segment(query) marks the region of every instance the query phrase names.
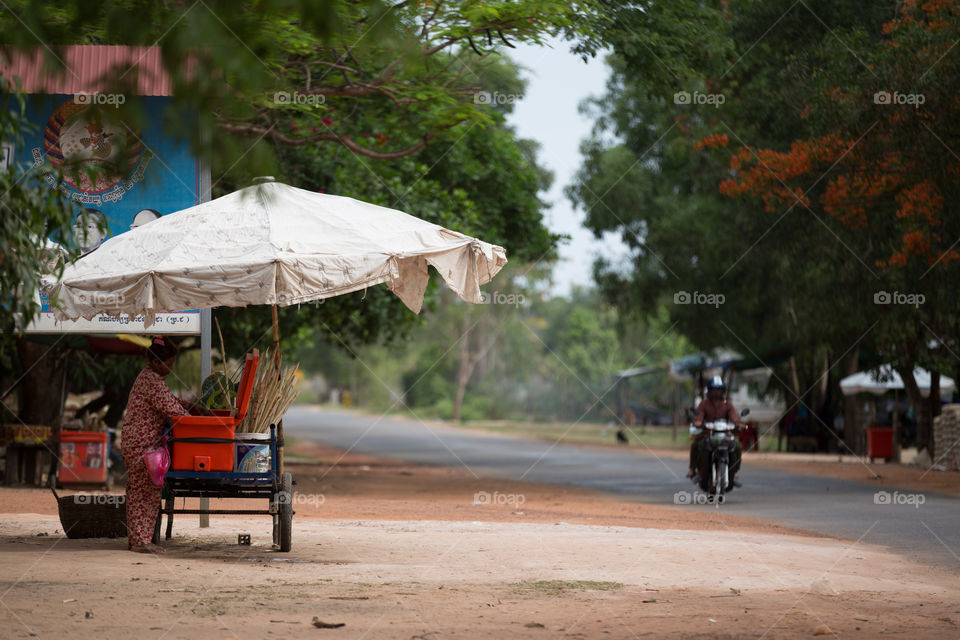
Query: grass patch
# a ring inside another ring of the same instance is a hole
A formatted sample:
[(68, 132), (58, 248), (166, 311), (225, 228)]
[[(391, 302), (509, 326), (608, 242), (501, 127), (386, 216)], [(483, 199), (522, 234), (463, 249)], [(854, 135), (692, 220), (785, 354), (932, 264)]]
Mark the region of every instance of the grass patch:
[(552, 596), (560, 596), (572, 591), (611, 591), (621, 589), (624, 585), (618, 582), (602, 581), (591, 581), (581, 580), (571, 581), (551, 580), (549, 581), (525, 581), (517, 584), (516, 591), (523, 594), (530, 594)]
[[(499, 421), (478, 420), (464, 422), (458, 426), (465, 429), (477, 429), (491, 432), (557, 442), (600, 444), (616, 444), (617, 426), (592, 423), (541, 422), (505, 420)], [(689, 447), (687, 427), (678, 427), (675, 440), (672, 427), (633, 426), (626, 432), (629, 448), (682, 449)]]

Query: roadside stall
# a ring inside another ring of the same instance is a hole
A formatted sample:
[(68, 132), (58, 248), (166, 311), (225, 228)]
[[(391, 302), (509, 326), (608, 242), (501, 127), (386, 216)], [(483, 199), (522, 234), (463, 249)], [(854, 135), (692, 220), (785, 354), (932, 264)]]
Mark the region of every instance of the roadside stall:
[[(871, 461), (875, 459), (899, 461), (900, 453), (900, 391), (905, 389), (901, 376), (889, 365), (884, 365), (874, 370), (858, 372), (842, 379), (839, 383), (844, 396), (866, 394), (865, 401), (858, 406), (859, 426), (866, 430), (867, 455)], [(879, 426), (877, 403), (877, 399), (893, 390), (893, 408), (890, 426)], [(917, 368), (913, 373), (921, 394), (925, 397), (930, 395), (931, 376), (929, 371)], [(955, 387), (954, 379), (941, 375), (939, 385), (941, 394), (950, 394)]]
[[(277, 404), (275, 375), (270, 367), (258, 369), (260, 359), (259, 350), (247, 355), (237, 391), (235, 409), (215, 410), (211, 416), (185, 416), (174, 418), (170, 427), (171, 460), (170, 469), (165, 475), (165, 500), (162, 513), (167, 516), (166, 539), (172, 536), (174, 514), (270, 515), (273, 519), (273, 542), (283, 552), (290, 551), (292, 543), (292, 475), (281, 471), (279, 463), (280, 450), (274, 422), (280, 419), (270, 414), (269, 433), (261, 433), (262, 423), (257, 423), (249, 407), (256, 385), (260, 393), (260, 405), (275, 405), (281, 415), (290, 406), (285, 401)], [(268, 499), (268, 509), (175, 509), (175, 499), (188, 497), (219, 498)], [(159, 539), (161, 523), (158, 517), (154, 538)], [(290, 401), (296, 396), (283, 393)]]
[(52, 426), (12, 424), (3, 424), (0, 433), (0, 447), (4, 448), (5, 466), (4, 485), (9, 486), (20, 484), (40, 486), (47, 482), (50, 474), (44, 470), (52, 469), (52, 457), (51, 453), (54, 449), (57, 437), (56, 431)]
[[(274, 306), (272, 367), (280, 371), (278, 306), (298, 305), (360, 290), (383, 283), (414, 313), (419, 313), (429, 277), (428, 266), (433, 266), (450, 289), (467, 302), (482, 303), (480, 286), (490, 281), (507, 262), (504, 249), (398, 211), (348, 198), (312, 192), (267, 180), (259, 184), (172, 214), (106, 241), (96, 250), (65, 269), (60, 279), (45, 282), (57, 319), (89, 318), (101, 312), (115, 316), (143, 316), (148, 331), (159, 312), (178, 309), (221, 306), (240, 307), (263, 304)], [(174, 435), (174, 448), (191, 443), (183, 438), (197, 438), (192, 444), (218, 445), (220, 454), (189, 454), (184, 464), (193, 468), (169, 471), (165, 482), (175, 492), (182, 489), (180, 472), (192, 474), (191, 496), (223, 497), (221, 473), (245, 473), (217, 468), (214, 459), (239, 442), (234, 438), (212, 438), (205, 430), (211, 425), (186, 422)], [(276, 461), (267, 473), (272, 476), (270, 513), (275, 519), (274, 536), (283, 550), (289, 550), (289, 527), (282, 529), (277, 522), (292, 515), (289, 474), (284, 472), (282, 412), (271, 424), (270, 450)], [(170, 534), (173, 513), (219, 513), (211, 510), (172, 510), (167, 512), (167, 538)], [(256, 396), (249, 410), (260, 410)]]

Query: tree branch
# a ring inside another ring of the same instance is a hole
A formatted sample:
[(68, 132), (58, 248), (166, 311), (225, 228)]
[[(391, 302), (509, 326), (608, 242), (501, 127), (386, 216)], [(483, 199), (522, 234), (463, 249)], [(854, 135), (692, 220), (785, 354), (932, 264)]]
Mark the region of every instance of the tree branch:
[(452, 37), (429, 49), (423, 50), (423, 56), (430, 56), (455, 43), (461, 39), (457, 37)]
[(334, 62), (320, 60), (317, 60), (306, 63), (305, 65), (308, 71), (310, 66), (315, 65), (320, 65), (360, 75), (361, 71), (352, 67)]
[(326, 132), (300, 138), (294, 138), (278, 131), (272, 127), (268, 128), (260, 125), (223, 122), (218, 125), (223, 130), (234, 134), (243, 135), (257, 136), (290, 146), (301, 146), (314, 143), (325, 142), (335, 142), (358, 154), (375, 159), (386, 160), (398, 159), (412, 154), (422, 149), (440, 132), (458, 123), (436, 129), (427, 133), (419, 140), (407, 148), (391, 152), (381, 152), (367, 148), (359, 144), (348, 135), (341, 135), (331, 132)]
[(428, 32), (428, 27), (430, 23), (434, 20), (438, 13), (443, 3), (442, 0), (438, 0), (435, 4), (434, 10), (428, 18), (424, 20), (422, 29), (420, 34), (421, 39), (426, 39)]

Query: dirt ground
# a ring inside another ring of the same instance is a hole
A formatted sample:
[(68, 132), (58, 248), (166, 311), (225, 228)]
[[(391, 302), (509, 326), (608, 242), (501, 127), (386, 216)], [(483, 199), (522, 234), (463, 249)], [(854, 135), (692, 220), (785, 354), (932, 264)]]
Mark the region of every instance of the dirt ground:
[[(296, 477), (294, 549), (285, 555), (272, 548), (269, 517), (212, 516), (212, 527), (200, 530), (196, 516), (178, 516), (164, 556), (138, 555), (125, 551), (125, 539), (65, 539), (50, 491), (0, 487), (0, 638), (151, 638), (424, 638), (713, 638), (880, 637), (939, 638), (960, 636), (960, 587), (955, 576), (912, 563), (881, 548), (785, 528), (774, 523), (724, 515), (722, 510), (693, 511), (628, 503), (589, 491), (473, 477), (467, 471), (426, 467), (338, 452), (315, 445), (301, 444), (288, 450), (299, 462), (289, 464)], [(246, 505), (231, 499), (223, 508), (265, 507), (265, 500)], [(238, 533), (250, 533), (252, 546), (237, 545)], [(318, 629), (315, 620), (344, 627)]]

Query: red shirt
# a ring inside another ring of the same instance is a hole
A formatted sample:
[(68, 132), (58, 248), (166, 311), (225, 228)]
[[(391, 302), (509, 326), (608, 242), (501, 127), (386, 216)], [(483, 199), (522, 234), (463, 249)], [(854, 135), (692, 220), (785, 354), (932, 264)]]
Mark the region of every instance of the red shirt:
[(718, 420), (726, 420), (735, 423), (739, 423), (739, 417), (733, 405), (728, 400), (723, 400), (719, 403), (714, 403), (708, 399), (702, 400), (697, 409), (697, 413), (694, 419), (694, 424), (701, 424), (704, 422), (710, 422)]

